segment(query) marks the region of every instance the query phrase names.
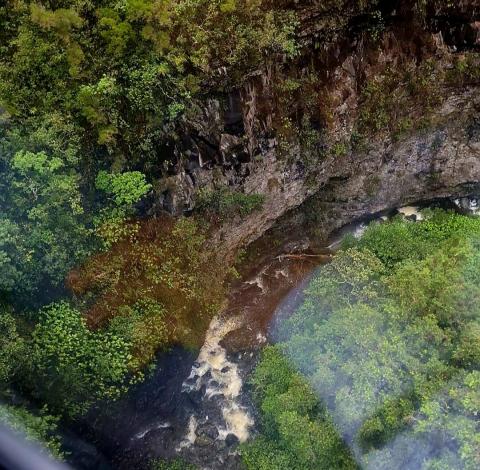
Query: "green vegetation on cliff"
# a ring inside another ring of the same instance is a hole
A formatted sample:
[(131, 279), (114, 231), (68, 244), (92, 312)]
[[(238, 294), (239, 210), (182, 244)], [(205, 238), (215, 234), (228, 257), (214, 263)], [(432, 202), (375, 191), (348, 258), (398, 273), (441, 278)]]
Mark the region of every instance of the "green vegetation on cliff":
[[(317, 71), (331, 59), (322, 56), (306, 61), (301, 51), (299, 1), (261, 0), (5, 0), (0, 6), (0, 333), (0, 399), (6, 403), (1, 415), (24, 424), (33, 440), (47, 439), (51, 453), (62, 455), (56, 430), (59, 418), (73, 420), (102, 402), (116, 399), (141, 378), (156, 354), (176, 344), (197, 347), (210, 319), (223, 303), (225, 281), (231, 272), (209, 243), (209, 223), (237, 220), (261, 209), (265, 197), (213, 184), (198, 195), (198, 212), (191, 218), (144, 217), (165, 195), (153, 192), (160, 178), (184, 171), (182, 157), (174, 151), (185, 136), (185, 125), (204, 118), (202, 108), (210, 97), (221, 98), (264, 72), (265, 94), (272, 92), (271, 127), (261, 131), (278, 138), (282, 149), (299, 140), (301, 148), (316, 157), (305, 165), (310, 171), (326, 151), (340, 157), (350, 150), (346, 139), (332, 142), (324, 138), (332, 122), (333, 95), (325, 87), (325, 70)], [(287, 414), (277, 418), (272, 411), (263, 443), (280, 465), (310, 465), (319, 457), (324, 465), (354, 465), (340, 438), (334, 434), (330, 408), (307, 393), (308, 403), (295, 402), (295, 390), (308, 387), (298, 374), (289, 369), (287, 378), (269, 378), (292, 405)], [(437, 103), (436, 94), (429, 91), (437, 70), (421, 60), (418, 67), (382, 72), (380, 78), (365, 81), (357, 131), (401, 131), (410, 127), (412, 117), (397, 112), (401, 103), (413, 104), (419, 95), (425, 94), (424, 112)], [(327, 0), (315, 3), (323, 22), (311, 49), (322, 51), (321, 44), (339, 36), (356, 14), (366, 19), (366, 35), (377, 42), (385, 26), (377, 1)], [(379, 235), (370, 251), (389, 274), (380, 273), (383, 297), (396, 266), (399, 286), (408, 286), (408, 276), (417, 269), (430, 273), (440, 261), (422, 256), (408, 258), (411, 263), (423, 261), (425, 266), (408, 265), (406, 253), (391, 251)], [(451, 360), (461, 368), (473, 367), (478, 352), (469, 346), (478, 331), (477, 325), (465, 330), (446, 320), (453, 309), (466, 307), (459, 301), (441, 314), (448, 345), (459, 341)], [(466, 55), (445, 73), (446, 84), (465, 87), (479, 80), (475, 56)], [(416, 309), (430, 308), (428, 293), (442, 283), (422, 275), (415, 277)], [(255, 443), (244, 450), (248, 466), (263, 465), (261, 444)], [(311, 434), (296, 447), (287, 427), (305, 424)], [(427, 237), (417, 252), (443, 248)], [(373, 425), (361, 432), (367, 447), (372, 440)], [(323, 456), (318, 439), (339, 456)], [(407, 95), (395, 91), (399, 81), (406, 82)], [(420, 12), (432, 2), (415, 2)], [(258, 401), (275, 398), (259, 392)], [(419, 241), (422, 237), (415, 233), (405, 235)], [(399, 308), (403, 308), (401, 293), (397, 293)], [(418, 411), (420, 397), (411, 403)], [(19, 394), (27, 399), (20, 404), (16, 398)], [(300, 163), (297, 177), (304, 177)], [(275, 76), (277, 63), (282, 77)], [(259, 110), (266, 104), (254, 101)], [(315, 65), (305, 71), (305, 62)], [(379, 411), (378, 420), (387, 420)], [(275, 435), (281, 444), (271, 442)]]
[(227, 67), (230, 85), (240, 80), (260, 64), (266, 54), (296, 54), (294, 34), (297, 23), (294, 13), (264, 0), (179, 0), (103, 0), (95, 2), (79, 0), (37, 1), (7, 0), (7, 6), (0, 7), (1, 38), (0, 45), (0, 104), (11, 123), (21, 123), (20, 133), (25, 134), (42, 127), (53, 139), (68, 135), (67, 145), (80, 152), (84, 165), (92, 157), (104, 163), (122, 166), (140, 165), (144, 168), (159, 165), (165, 158), (161, 151), (166, 138), (174, 137), (173, 124), (182, 114), (195, 112), (192, 99), (204, 91), (207, 81), (217, 82), (221, 67)]
[(200, 192), (198, 198), (197, 207), (199, 211), (204, 213), (209, 219), (218, 218), (222, 220), (237, 216), (245, 216), (261, 208), (264, 200), (264, 196), (259, 194), (246, 194), (233, 191), (225, 187), (215, 190), (205, 190)]

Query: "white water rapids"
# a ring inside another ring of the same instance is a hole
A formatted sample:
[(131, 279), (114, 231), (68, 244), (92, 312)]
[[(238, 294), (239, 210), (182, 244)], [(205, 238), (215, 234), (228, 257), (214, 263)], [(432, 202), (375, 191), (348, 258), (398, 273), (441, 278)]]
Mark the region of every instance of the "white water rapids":
[[(242, 325), (240, 317), (227, 317), (217, 316), (212, 320), (203, 346), (189, 376), (183, 385), (184, 391), (188, 392), (201, 390), (202, 386), (206, 385), (204, 399), (210, 399), (217, 396), (221, 398), (222, 413), (225, 425), (218, 429), (219, 434), (218, 439), (224, 439), (230, 434), (236, 436), (240, 442), (245, 442), (249, 436), (249, 431), (254, 422), (247, 410), (239, 404), (237, 400), (240, 395), (242, 387), (242, 381), (237, 364), (230, 361), (227, 357), (227, 353), (220, 343), (227, 334), (237, 329)], [(195, 443), (195, 430), (191, 422), (196, 419), (192, 416), (186, 438), (181, 444), (182, 448)]]
[[(236, 436), (240, 442), (245, 442), (249, 437), (251, 427), (254, 425), (254, 421), (247, 409), (242, 406), (239, 402), (243, 384), (238, 365), (228, 359), (226, 349), (219, 343), (230, 333), (241, 328), (245, 320), (242, 316), (229, 316), (219, 315), (212, 320), (203, 346), (189, 376), (183, 383), (183, 391), (188, 393), (203, 391), (203, 399), (208, 400), (218, 397), (221, 408), (224, 424), (218, 427), (218, 440), (225, 440), (229, 434)], [(196, 443), (198, 422), (196, 417), (192, 415), (184, 438), (176, 450), (182, 450)], [(256, 285), (262, 294), (266, 292), (264, 281), (266, 267), (253, 278), (245, 282), (246, 285)], [(399, 213), (406, 217), (415, 216), (415, 220), (421, 220), (422, 216), (417, 207), (408, 206), (398, 209)], [(361, 238), (369, 223), (361, 222), (352, 227), (350, 232), (357, 238)], [(267, 339), (260, 334), (257, 339), (260, 345)], [(288, 276), (284, 271), (276, 271), (275, 276)], [(384, 220), (388, 218), (384, 216), (380, 218)], [(339, 244), (340, 240), (333, 244)]]
[[(248, 327), (244, 314), (228, 316), (228, 312), (219, 315), (212, 320), (206, 335), (205, 341), (187, 379), (183, 382), (182, 390), (188, 394), (200, 394), (202, 402), (210, 402), (219, 413), (214, 416), (203, 416), (193, 411), (182, 439), (176, 450), (181, 451), (195, 445), (200, 445), (201, 428), (207, 421), (216, 427), (218, 434), (213, 438), (217, 441), (225, 441), (229, 435), (235, 436), (241, 443), (248, 440), (254, 421), (248, 409), (241, 403), (243, 382), (241, 372), (241, 365), (228, 358), (227, 352), (221, 343), (230, 333)], [(360, 221), (351, 225), (336, 238), (328, 248), (335, 250), (340, 244), (345, 235), (350, 232), (356, 239), (362, 237), (370, 222), (382, 223), (389, 220), (396, 213), (412, 221), (420, 221), (424, 218), (419, 206), (405, 206), (397, 209), (395, 213), (381, 213), (369, 221)], [(253, 295), (262, 296), (269, 292), (268, 281), (269, 277), (289, 277), (288, 272), (282, 268), (270, 273), (267, 266), (250, 279), (245, 281), (243, 286), (254, 286), (259, 292)], [(263, 345), (268, 339), (261, 333), (257, 333), (256, 338), (256, 344)], [(472, 202), (468, 200), (468, 208), (472, 213), (477, 207), (477, 201)]]
[(471, 214), (476, 216), (480, 215), (480, 199), (472, 197), (469, 197), (465, 198), (458, 198), (454, 200), (455, 205), (460, 209), (466, 210), (467, 211)]

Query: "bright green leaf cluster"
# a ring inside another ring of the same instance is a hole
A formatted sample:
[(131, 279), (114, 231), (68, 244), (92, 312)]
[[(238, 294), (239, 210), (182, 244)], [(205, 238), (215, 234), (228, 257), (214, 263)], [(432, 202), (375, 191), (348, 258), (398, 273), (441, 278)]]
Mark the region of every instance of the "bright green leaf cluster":
[(114, 201), (117, 206), (131, 205), (139, 201), (143, 196), (149, 192), (152, 187), (146, 180), (145, 175), (137, 171), (110, 174), (102, 170), (98, 175), (96, 181), (96, 187), (99, 189), (104, 191), (112, 196)]
[(86, 412), (90, 406), (100, 399), (116, 399), (124, 392), (129, 381), (129, 364), (131, 360), (131, 345), (123, 338), (111, 332), (94, 332), (89, 330), (81, 313), (65, 302), (61, 302), (44, 309), (32, 335), (33, 339), (31, 358), (33, 370), (32, 377), (36, 384), (35, 389), (45, 402), (61, 412), (73, 416)]

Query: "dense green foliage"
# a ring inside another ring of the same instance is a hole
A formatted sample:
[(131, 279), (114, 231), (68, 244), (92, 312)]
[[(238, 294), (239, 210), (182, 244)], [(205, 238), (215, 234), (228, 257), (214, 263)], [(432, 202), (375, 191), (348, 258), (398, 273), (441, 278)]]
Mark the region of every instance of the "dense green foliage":
[(152, 461), (151, 466), (150, 465), (151, 470), (195, 470), (198, 468), (195, 466), (187, 463), (180, 459), (170, 460), (172, 461), (167, 461), (156, 459)]
[(39, 393), (43, 401), (59, 410), (74, 416), (85, 411), (98, 399), (114, 399), (120, 395), (128, 373), (128, 365), (131, 360), (130, 346), (126, 339), (111, 332), (92, 332), (87, 328), (85, 320), (79, 312), (63, 301), (46, 308), (41, 314), (32, 336), (31, 364), (33, 369), (32, 378), (35, 382), (35, 393)]
[(88, 253), (89, 230), (87, 226), (79, 185), (79, 178), (69, 169), (61, 158), (43, 152), (17, 151), (9, 162), (4, 162), (5, 167), (1, 179), (2, 192), (0, 224), (0, 263), (1, 267), (0, 282), (0, 292), (12, 292), (16, 296), (33, 296), (38, 293), (38, 289), (60, 285), (68, 269)]
[(139, 200), (151, 189), (151, 185), (145, 182), (145, 175), (137, 171), (125, 173), (118, 173), (110, 174), (105, 171), (101, 171), (97, 176), (96, 181), (96, 185), (97, 189), (103, 190), (112, 197), (114, 204), (118, 207), (127, 206), (133, 204)]
[(46, 406), (38, 412), (20, 405), (17, 398), (15, 405), (4, 404), (11, 399), (12, 392), (10, 388), (13, 382), (25, 373), (24, 367), (29, 367), (28, 357), (29, 345), (19, 332), (16, 320), (11, 309), (3, 307), (0, 313), (0, 395), (2, 402), (0, 409), (0, 423), (7, 425), (16, 433), (23, 435), (26, 439), (45, 447), (48, 452), (53, 456), (60, 459), (64, 457), (61, 447), (61, 440), (57, 431), (58, 417), (49, 413)]
[(25, 437), (27, 441), (31, 441), (39, 445), (40, 448), (44, 447), (50, 455), (58, 459), (63, 459), (64, 455), (61, 449), (61, 439), (58, 433), (57, 427), (59, 418), (49, 414), (47, 408), (42, 409), (38, 414), (34, 414), (23, 407), (17, 407), (0, 405), (0, 423), (7, 425), (15, 432)]
[(255, 470), (301, 470), (309, 468), (322, 469), (353, 469), (358, 468), (348, 449), (337, 432), (330, 416), (305, 379), (291, 367), (288, 361), (277, 347), (267, 347), (263, 352), (261, 361), (254, 373), (252, 381), (255, 391), (255, 397), (261, 408), (263, 431), (262, 436), (242, 446), (242, 458), (248, 469)]
[(166, 348), (169, 340), (169, 335), (167, 323), (165, 318), (167, 313), (162, 305), (150, 299), (146, 298), (137, 301), (132, 307), (128, 306), (124, 306), (120, 307), (121, 313), (112, 319), (109, 326), (109, 330), (114, 336), (125, 339), (130, 345), (131, 356), (128, 366), (129, 370), (138, 371), (151, 362), (158, 350)]
[(265, 54), (296, 54), (294, 32), (297, 23), (293, 12), (277, 8), (269, 0), (103, 0), (94, 2), (85, 0), (31, 1), (7, 0), (7, 6), (0, 9), (0, 21), (3, 26), (0, 47), (0, 102), (13, 122), (19, 121), (30, 128), (55, 119), (60, 127), (68, 127), (85, 160), (93, 153), (99, 158), (119, 166), (140, 164), (145, 168), (167, 159), (160, 152), (165, 137), (172, 137), (175, 120), (182, 114), (196, 112), (192, 98), (202, 91), (203, 81), (214, 78), (219, 67), (227, 66), (231, 83), (238, 80), (264, 60)]
[(23, 362), (23, 357), (26, 347), (24, 339), (19, 335), (15, 319), (11, 311), (3, 308), (0, 312), (0, 383), (2, 387), (9, 384), (12, 379), (22, 366)]
[[(269, 406), (283, 396), (271, 380), (276, 374), (284, 380), (287, 369), (300, 371), (307, 391), (296, 391), (289, 400), (303, 402), (309, 394), (328, 411), (338, 433), (351, 448), (362, 466), (379, 469), (411, 468), (474, 469), (480, 465), (477, 411), (480, 403), (479, 306), (480, 298), (480, 220), (441, 211), (426, 214), (426, 221), (414, 223), (399, 219), (383, 224), (372, 224), (360, 240), (337, 254), (329, 265), (323, 267), (308, 287), (304, 303), (282, 328), (281, 358), (278, 348), (266, 353), (255, 373), (254, 386), (261, 405), (264, 429), (261, 437), (251, 445), (244, 458), (250, 469), (270, 456), (272, 423), (279, 423), (288, 408), (284, 402)], [(285, 445), (288, 452), (295, 452), (296, 446), (309, 436), (308, 426), (297, 425), (297, 441)], [(320, 445), (319, 454), (324, 458), (331, 454), (328, 445)], [(328, 468), (316, 457), (315, 463), (303, 468)], [(275, 442), (283, 442), (281, 431), (277, 431)], [(324, 424), (323, 432), (333, 429), (332, 424)], [(252, 448), (258, 453), (252, 460)]]
[(86, 212), (85, 198), (80, 191), (80, 177), (62, 156), (45, 152), (18, 151), (12, 155), (11, 160), (3, 162), (5, 167), (0, 182), (2, 187), (0, 225), (0, 293), (7, 294), (18, 304), (38, 305), (37, 295), (43, 290), (42, 300), (47, 298), (47, 293), (62, 285), (68, 271), (99, 246), (102, 238), (109, 238), (100, 230), (94, 231), (95, 224), (101, 229), (107, 222), (118, 230), (122, 227), (129, 210), (150, 189), (140, 172), (129, 172), (110, 174), (101, 171), (97, 178), (100, 189), (112, 195), (114, 208), (105, 203), (103, 208)]

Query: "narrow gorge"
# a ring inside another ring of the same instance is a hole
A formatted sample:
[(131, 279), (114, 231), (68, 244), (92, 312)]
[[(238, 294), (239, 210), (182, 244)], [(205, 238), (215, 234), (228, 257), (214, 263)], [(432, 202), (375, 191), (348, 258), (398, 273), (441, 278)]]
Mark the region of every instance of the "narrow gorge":
[[(7, 0), (0, 5), (0, 309), (0, 423), (39, 463), (81, 470), (355, 470), (472, 470), (480, 467), (480, 309), (480, 0)], [(9, 459), (0, 446), (0, 468)]]

